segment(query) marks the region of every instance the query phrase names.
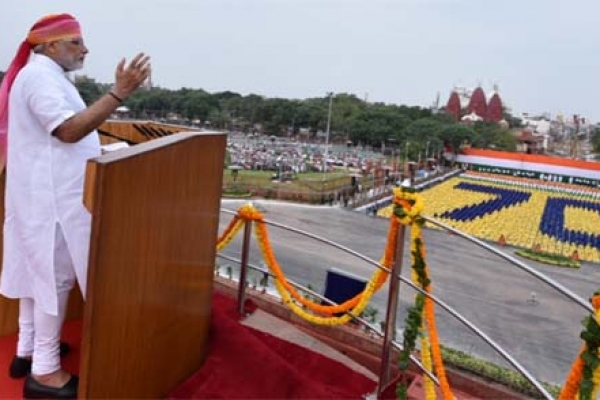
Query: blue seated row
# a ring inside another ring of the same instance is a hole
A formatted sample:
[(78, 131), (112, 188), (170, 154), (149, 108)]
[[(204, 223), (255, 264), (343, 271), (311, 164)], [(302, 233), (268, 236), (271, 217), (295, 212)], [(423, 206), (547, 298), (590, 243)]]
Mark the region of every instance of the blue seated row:
[(591, 233), (578, 230), (567, 229), (565, 226), (565, 208), (569, 206), (591, 211), (596, 211), (600, 216), (600, 203), (577, 199), (557, 197), (548, 198), (545, 206), (540, 224), (540, 231), (563, 242), (572, 243), (577, 245), (590, 246), (600, 249), (600, 235), (595, 235)]
[(461, 208), (443, 213), (440, 217), (453, 219), (459, 221), (471, 221), (478, 217), (493, 213), (500, 210), (514, 206), (529, 200), (531, 193), (511, 189), (507, 189), (475, 184), (466, 182), (462, 182), (453, 187), (456, 189), (470, 190), (476, 192), (492, 194), (499, 197), (491, 200), (487, 200), (477, 204), (468, 205)]

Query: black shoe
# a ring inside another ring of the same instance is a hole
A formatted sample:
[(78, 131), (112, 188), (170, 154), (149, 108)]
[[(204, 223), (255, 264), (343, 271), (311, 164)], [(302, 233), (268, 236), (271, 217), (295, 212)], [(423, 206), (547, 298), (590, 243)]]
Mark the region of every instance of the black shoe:
[[(9, 376), (14, 379), (18, 379), (26, 377), (27, 375), (31, 373), (32, 360), (27, 358), (23, 358), (18, 356), (15, 356), (12, 361), (9, 368)], [(60, 356), (63, 357), (69, 353), (70, 349), (70, 345), (68, 343), (60, 341)]]
[(73, 375), (67, 383), (63, 387), (57, 388), (52, 387), (40, 384), (30, 374), (26, 379), (24, 384), (23, 393), (24, 399), (77, 399), (78, 385), (79, 380), (77, 376)]
[(28, 375), (31, 371), (32, 361), (31, 359), (15, 356), (12, 361), (9, 368), (9, 376), (14, 379), (19, 379), (24, 377)]

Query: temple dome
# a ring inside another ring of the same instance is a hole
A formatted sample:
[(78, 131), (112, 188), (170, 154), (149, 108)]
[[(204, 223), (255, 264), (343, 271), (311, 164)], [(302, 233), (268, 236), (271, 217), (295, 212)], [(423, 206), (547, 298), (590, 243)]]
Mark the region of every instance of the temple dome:
[(491, 98), (488, 104), (485, 116), (485, 121), (490, 122), (500, 122), (503, 118), (503, 107), (501, 99), (498, 93), (496, 91)]
[(460, 98), (457, 92), (453, 91), (449, 99), (445, 109), (445, 112), (453, 117), (455, 121), (459, 121), (461, 117), (461, 103)]
[(477, 87), (472, 94), (467, 109), (467, 113), (470, 114), (474, 113), (483, 119), (486, 115), (487, 109), (486, 98), (482, 88), (481, 87)]

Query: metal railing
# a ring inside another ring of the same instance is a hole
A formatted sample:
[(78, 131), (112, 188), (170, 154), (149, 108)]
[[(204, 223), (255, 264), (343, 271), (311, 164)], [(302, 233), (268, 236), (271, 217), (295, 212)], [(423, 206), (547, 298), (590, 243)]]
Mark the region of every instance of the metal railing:
[[(338, 304), (315, 291), (307, 287), (290, 280), (289, 283), (296, 288), (316, 298), (321, 301), (334, 306)], [(359, 322), (380, 337), (384, 336), (382, 332), (374, 325), (370, 323), (362, 317), (351, 315), (353, 319)], [(421, 362), (411, 354), (410, 358), (413, 363), (425, 373), (437, 384), (439, 384), (437, 377), (431, 372), (425, 369)], [(261, 272), (268, 275), (272, 278), (276, 278), (274, 274), (267, 270), (252, 264), (247, 264), (248, 268)], [(236, 263), (241, 263), (241, 260), (221, 254), (217, 257)], [(397, 350), (402, 350), (402, 346), (398, 343), (393, 341), (392, 344)], [(243, 310), (238, 310), (242, 313), (243, 313)]]
[[(475, 325), (453, 308), (443, 301), (421, 289), (407, 278), (400, 276), (404, 251), (405, 231), (403, 227), (398, 230), (398, 237), (395, 262), (391, 271), (374, 260), (345, 246), (323, 237), (306, 231), (265, 219), (263, 223), (312, 239), (349, 254), (375, 267), (392, 274), (397, 279), (390, 279), (390, 285), (386, 310), (385, 333), (361, 318), (353, 317), (367, 327), (377, 335), (383, 337), (380, 372), (377, 390), (378, 398), (389, 381), (389, 360), (391, 346), (402, 351), (402, 346), (392, 338), (396, 327), (395, 321), (399, 296), (399, 281), (403, 282), (416, 291), (428, 297), (485, 342), (527, 379), (539, 392), (545, 399), (554, 399), (538, 380), (508, 352)], [(425, 220), (459, 236), (497, 255), (557, 290), (589, 312), (593, 311), (592, 307), (579, 296), (559, 283), (517, 259), (497, 249), (474, 237), (447, 225), (430, 217), (424, 216)], [(247, 267), (275, 276), (269, 272), (248, 263), (251, 233), (251, 222), (247, 222), (245, 226), (241, 258), (237, 260), (221, 254), (217, 256), (240, 264), (240, 275), (238, 291), (239, 311), (243, 313), (243, 304), (245, 295)], [(330, 304), (336, 304), (323, 296), (299, 284), (289, 281), (295, 287)], [(411, 356), (411, 360), (418, 368), (429, 376), (435, 383), (439, 385), (438, 381), (418, 360)], [(221, 209), (222, 213), (237, 215), (236, 211)]]

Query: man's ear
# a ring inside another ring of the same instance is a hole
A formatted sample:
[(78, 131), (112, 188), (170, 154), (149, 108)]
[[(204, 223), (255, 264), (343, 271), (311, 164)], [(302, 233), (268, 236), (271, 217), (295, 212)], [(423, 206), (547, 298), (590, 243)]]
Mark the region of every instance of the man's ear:
[(58, 49), (58, 45), (59, 45), (57, 41), (53, 41), (53, 42), (46, 43), (44, 48), (43, 53), (47, 55), (53, 55), (57, 53)]

